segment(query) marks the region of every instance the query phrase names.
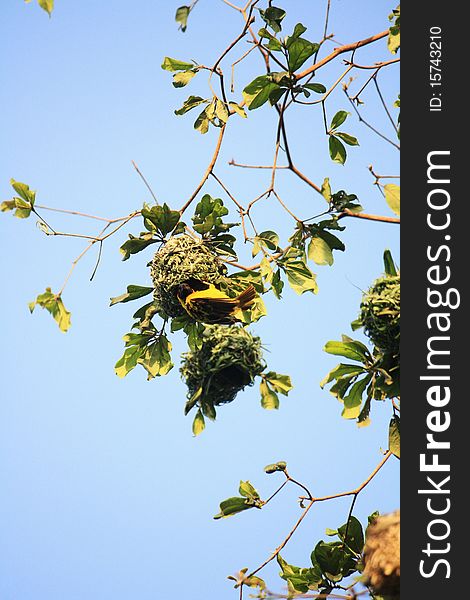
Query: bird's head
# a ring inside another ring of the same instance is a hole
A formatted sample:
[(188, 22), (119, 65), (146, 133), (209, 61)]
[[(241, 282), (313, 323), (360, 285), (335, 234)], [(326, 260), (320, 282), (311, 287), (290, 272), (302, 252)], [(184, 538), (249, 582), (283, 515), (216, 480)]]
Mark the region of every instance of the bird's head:
[(177, 296), (179, 299), (184, 301), (189, 295), (193, 293), (194, 290), (193, 290), (189, 284), (186, 283), (182, 283), (178, 285), (177, 290)]

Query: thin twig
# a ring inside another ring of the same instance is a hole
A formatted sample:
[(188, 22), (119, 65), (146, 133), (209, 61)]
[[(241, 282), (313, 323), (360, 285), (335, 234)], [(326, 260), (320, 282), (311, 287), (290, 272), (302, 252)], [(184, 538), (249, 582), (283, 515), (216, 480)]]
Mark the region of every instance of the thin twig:
[(132, 159), (131, 162), (134, 168), (138, 174), (141, 178), (147, 188), (152, 196), (154, 200), (157, 205), (159, 204), (157, 198), (148, 182), (136, 164)]

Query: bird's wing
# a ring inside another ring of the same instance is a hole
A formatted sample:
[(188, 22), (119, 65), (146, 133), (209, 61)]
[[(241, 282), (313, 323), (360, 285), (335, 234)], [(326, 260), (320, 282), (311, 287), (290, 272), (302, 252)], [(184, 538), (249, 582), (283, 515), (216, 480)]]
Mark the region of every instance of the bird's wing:
[(222, 322), (232, 315), (237, 303), (236, 299), (228, 298), (217, 298), (201, 297), (193, 294), (186, 299), (190, 314), (193, 310), (196, 314), (200, 310), (211, 317), (211, 321), (216, 322)]

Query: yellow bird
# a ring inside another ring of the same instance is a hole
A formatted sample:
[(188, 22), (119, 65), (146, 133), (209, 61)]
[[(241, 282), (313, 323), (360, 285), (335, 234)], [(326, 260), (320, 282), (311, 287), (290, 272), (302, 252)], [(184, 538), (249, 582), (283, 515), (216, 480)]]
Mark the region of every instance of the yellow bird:
[(242, 292), (238, 296), (231, 298), (211, 284), (194, 279), (191, 279), (186, 282), (180, 284), (177, 289), (177, 298), (185, 310), (193, 319), (202, 323), (211, 324), (232, 324), (236, 322), (242, 321), (242, 311), (251, 307), (257, 294), (255, 289), (251, 284)]

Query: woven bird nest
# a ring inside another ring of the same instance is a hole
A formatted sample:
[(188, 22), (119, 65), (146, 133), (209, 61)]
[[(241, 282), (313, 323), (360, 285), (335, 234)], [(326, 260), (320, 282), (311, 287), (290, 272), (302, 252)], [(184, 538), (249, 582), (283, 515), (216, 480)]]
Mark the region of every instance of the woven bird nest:
[(369, 289), (364, 295), (360, 306), (361, 312), (359, 318), (364, 327), (364, 331), (371, 341), (377, 348), (385, 353), (395, 355), (399, 353), (400, 331), (400, 275), (396, 276), (388, 276), (378, 279)]
[(265, 367), (261, 349), (261, 339), (253, 336), (242, 327), (213, 325), (205, 328), (201, 348), (183, 355), (183, 360), (180, 372), (188, 387), (188, 398), (192, 399), (200, 389), (199, 402), (202, 406), (206, 403), (215, 406), (231, 402), (244, 387), (253, 383), (255, 377), (261, 373)]
[(218, 283), (226, 274), (226, 267), (220, 260), (205, 244), (186, 235), (172, 237), (156, 254), (150, 264), (152, 278), (154, 286), (154, 296), (160, 310), (168, 317), (176, 317), (186, 314), (176, 296), (176, 289), (179, 284), (193, 278), (210, 283)]
[(367, 528), (366, 541), (364, 548), (364, 575), (366, 583), (371, 586), (374, 593), (384, 597), (388, 600), (397, 600), (400, 595), (400, 511), (379, 517)]

